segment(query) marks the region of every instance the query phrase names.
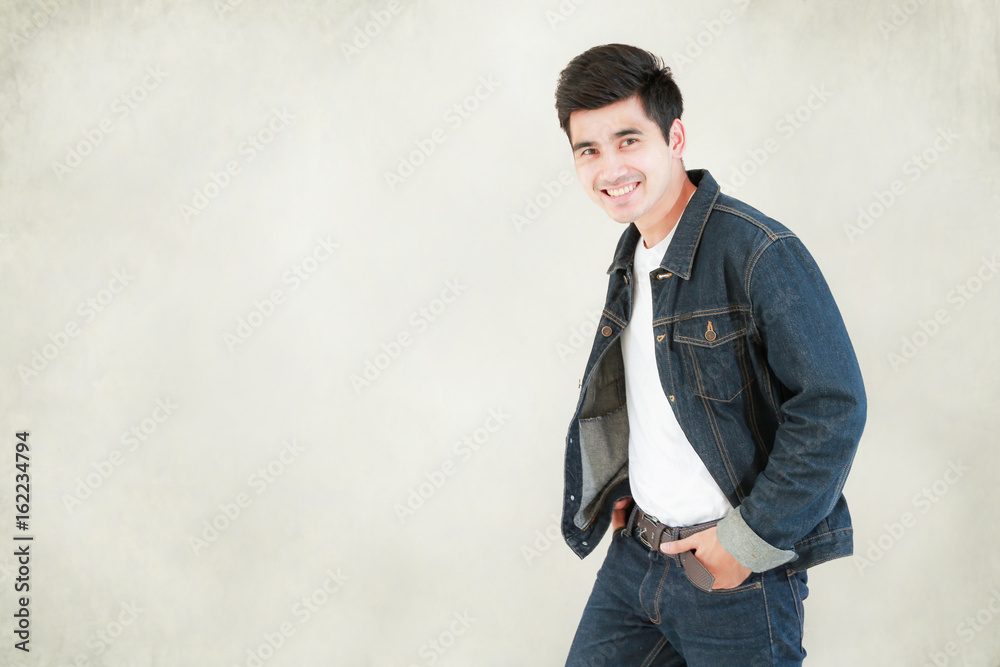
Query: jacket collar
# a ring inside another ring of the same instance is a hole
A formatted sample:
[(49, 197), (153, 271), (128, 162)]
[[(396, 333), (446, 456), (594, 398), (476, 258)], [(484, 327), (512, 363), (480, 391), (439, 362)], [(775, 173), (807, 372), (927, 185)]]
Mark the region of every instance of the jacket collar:
[[(674, 235), (662, 260), (660, 267), (686, 280), (690, 278), (693, 261), (705, 225), (713, 208), (720, 191), (719, 185), (707, 170), (687, 170), (688, 177), (697, 188), (688, 203), (677, 225)], [(633, 221), (621, 236), (615, 253), (614, 260), (606, 272), (610, 274), (617, 269), (625, 270), (632, 263), (635, 249), (641, 235)]]

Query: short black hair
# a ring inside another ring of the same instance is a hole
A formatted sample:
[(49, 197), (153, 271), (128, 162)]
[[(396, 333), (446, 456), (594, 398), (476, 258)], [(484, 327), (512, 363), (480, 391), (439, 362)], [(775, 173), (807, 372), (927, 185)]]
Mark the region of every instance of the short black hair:
[(560, 74), (555, 95), (560, 126), (570, 139), (569, 120), (571, 113), (578, 110), (593, 110), (638, 95), (647, 116), (659, 126), (666, 142), (670, 144), (670, 129), (674, 120), (680, 118), (683, 110), (683, 100), (679, 89), (672, 76), (670, 68), (665, 66), (660, 58), (640, 48), (622, 44), (606, 44), (589, 49), (573, 59)]

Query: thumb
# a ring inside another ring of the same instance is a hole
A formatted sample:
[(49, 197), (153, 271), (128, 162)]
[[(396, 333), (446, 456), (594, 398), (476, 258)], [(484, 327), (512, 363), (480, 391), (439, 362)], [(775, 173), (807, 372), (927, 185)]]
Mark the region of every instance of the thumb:
[(676, 554), (696, 549), (696, 542), (693, 536), (679, 540), (667, 542), (665, 542), (660, 545), (661, 552), (668, 554)]

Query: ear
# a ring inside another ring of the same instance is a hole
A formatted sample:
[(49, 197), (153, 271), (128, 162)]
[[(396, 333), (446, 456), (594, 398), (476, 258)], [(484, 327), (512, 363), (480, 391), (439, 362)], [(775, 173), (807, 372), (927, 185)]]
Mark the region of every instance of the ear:
[(670, 130), (670, 143), (669, 147), (671, 152), (671, 157), (678, 158), (682, 158), (686, 144), (685, 129), (680, 119), (675, 119), (672, 124)]

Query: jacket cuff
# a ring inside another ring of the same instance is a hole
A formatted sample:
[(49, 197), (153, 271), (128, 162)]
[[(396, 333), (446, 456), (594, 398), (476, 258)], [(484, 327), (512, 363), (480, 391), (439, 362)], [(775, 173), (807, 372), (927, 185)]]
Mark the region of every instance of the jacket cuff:
[(744, 566), (755, 572), (763, 572), (798, 558), (793, 550), (782, 550), (771, 545), (759, 537), (745, 522), (740, 512), (740, 507), (737, 507), (717, 524), (717, 538), (724, 549)]

